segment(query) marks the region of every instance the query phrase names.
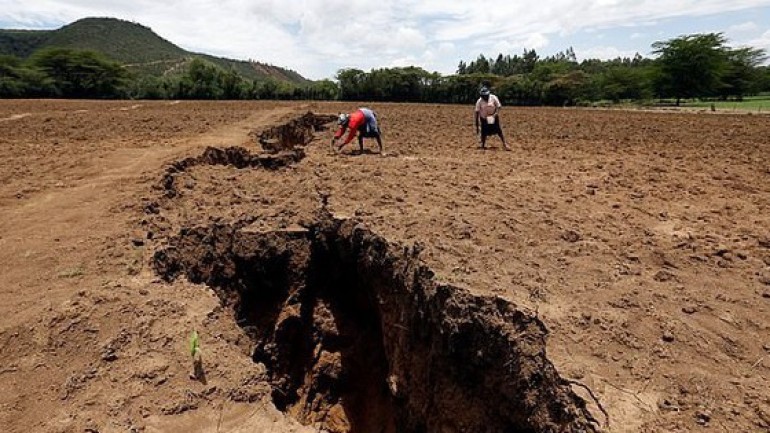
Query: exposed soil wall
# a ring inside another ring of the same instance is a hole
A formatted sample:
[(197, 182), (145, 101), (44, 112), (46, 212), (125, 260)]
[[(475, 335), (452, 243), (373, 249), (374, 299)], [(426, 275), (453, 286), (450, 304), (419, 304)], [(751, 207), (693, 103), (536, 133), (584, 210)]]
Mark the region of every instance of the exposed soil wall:
[(310, 112), (280, 125), (269, 128), (258, 135), (258, 140), (268, 155), (253, 153), (245, 148), (239, 146), (225, 147), (207, 147), (203, 153), (196, 157), (189, 157), (169, 164), (158, 186), (167, 198), (172, 198), (179, 194), (175, 181), (177, 176), (193, 167), (201, 165), (214, 165), (231, 166), (239, 169), (248, 168), (259, 168), (274, 170), (292, 165), (302, 160), (305, 156), (304, 146), (308, 145), (314, 138), (316, 132), (327, 129), (328, 125), (336, 119), (334, 115), (314, 114)]
[(545, 353), (546, 328), (538, 319), (501, 298), (471, 295), (467, 290), (435, 282), (432, 271), (421, 262), (418, 249), (391, 244), (358, 223), (324, 218), (306, 230), (260, 233), (237, 226), (216, 226), (184, 230), (172, 239), (169, 247), (156, 253), (153, 261), (157, 272), (168, 280), (184, 275), (193, 281), (209, 284), (236, 315), (239, 324), (254, 341), (253, 360), (267, 366), (275, 406), (304, 423), (337, 432), (596, 432), (595, 424), (584, 403), (558, 374)]
[(277, 153), (283, 151), (290, 151), (299, 146), (304, 146), (310, 143), (314, 138), (316, 132), (322, 131), (328, 129), (329, 124), (337, 119), (336, 115), (318, 114), (308, 112), (302, 116), (291, 120), (283, 124), (270, 128), (262, 132), (258, 136), (258, 141), (264, 150), (271, 153)]

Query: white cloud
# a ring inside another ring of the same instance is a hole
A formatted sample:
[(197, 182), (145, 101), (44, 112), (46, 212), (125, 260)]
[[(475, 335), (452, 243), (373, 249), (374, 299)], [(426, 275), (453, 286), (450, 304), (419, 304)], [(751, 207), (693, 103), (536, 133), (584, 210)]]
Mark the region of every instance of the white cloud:
[[(88, 16), (112, 16), (141, 23), (150, 27), (162, 36), (186, 48), (244, 59), (251, 58), (292, 68), (312, 78), (330, 77), (340, 67), (357, 67), (365, 69), (414, 61), (428, 69), (451, 73), (460, 59), (472, 59), (480, 52), (518, 52), (525, 48), (544, 48), (555, 38), (573, 35), (582, 30), (645, 26), (667, 18), (714, 14), (770, 5), (770, 0), (592, 0), (510, 1), (493, 0), (482, 3), (456, 0), (296, 0), (291, 2), (274, 0), (169, 0), (161, 2), (146, 0), (0, 0), (0, 21), (35, 29), (51, 23), (64, 23)], [(595, 52), (613, 53), (606, 47), (598, 47)]]
[(638, 52), (631, 50), (624, 50), (611, 46), (598, 46), (579, 49), (575, 49), (575, 53), (579, 61), (587, 59), (603, 59), (601, 60), (615, 59), (619, 57), (626, 58), (633, 58)]
[(491, 53), (515, 53), (517, 54), (524, 49), (532, 49), (539, 50), (549, 45), (549, 39), (541, 33), (531, 33), (517, 38), (505, 39), (499, 41), (492, 46)]
[(727, 33), (732, 34), (740, 34), (751, 33), (755, 32), (759, 30), (759, 26), (752, 21), (748, 21), (750, 22), (746, 22), (739, 24), (733, 25), (727, 28)]
[[(754, 22), (749, 22), (730, 27), (726, 33), (731, 40), (731, 45), (741, 47), (749, 47), (763, 49), (766, 54), (770, 54), (770, 28), (762, 28)], [(770, 56), (763, 63), (770, 65)]]

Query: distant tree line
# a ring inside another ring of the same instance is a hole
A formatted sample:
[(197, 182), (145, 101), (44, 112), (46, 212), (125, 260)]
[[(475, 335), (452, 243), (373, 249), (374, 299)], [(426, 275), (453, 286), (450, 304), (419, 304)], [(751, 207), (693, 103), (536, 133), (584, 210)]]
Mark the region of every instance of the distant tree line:
[(181, 73), (162, 77), (132, 74), (125, 67), (97, 52), (58, 48), (52, 48), (37, 52), (25, 60), (12, 56), (0, 56), (0, 98), (33, 98), (42, 97), (65, 98), (114, 99), (126, 98), (137, 99), (306, 99), (332, 100), (338, 97), (338, 85), (330, 80), (324, 80), (301, 86), (278, 80), (248, 80), (232, 69), (226, 69), (205, 60), (197, 58), (189, 62)]
[(632, 58), (619, 58), (611, 60), (590, 59), (579, 62), (572, 48), (554, 55), (542, 58), (533, 50), (524, 50), (522, 55), (499, 55), (495, 58), (488, 58), (483, 55), (470, 62), (460, 61), (456, 75), (442, 76), (416, 67), (376, 69), (369, 72), (353, 69), (342, 70), (337, 74), (341, 99), (356, 100), (470, 103), (476, 100), (480, 82), (492, 86), (497, 94), (510, 105), (576, 105), (599, 101), (616, 102), (627, 100), (637, 101), (670, 99), (679, 104), (681, 100), (690, 98), (741, 99), (746, 96), (770, 91), (770, 68), (761, 64), (767, 59), (763, 50), (752, 48), (731, 48), (722, 34), (712, 33), (683, 36), (653, 44), (655, 59), (645, 58), (638, 54)]
[(652, 44), (655, 58), (634, 57), (609, 60), (578, 60), (572, 48), (554, 55), (541, 58), (535, 50), (524, 50), (521, 55), (498, 55), (495, 59), (480, 55), (476, 60), (458, 63), (457, 74), (446, 76), (416, 67), (374, 69), (368, 72), (358, 69), (343, 69), (337, 75), (337, 81), (325, 80), (302, 86), (276, 80), (248, 80), (237, 72), (199, 58), (192, 60), (175, 74), (161, 76), (135, 75), (119, 64), (95, 52), (56, 48), (40, 51), (25, 60), (10, 56), (0, 56), (0, 97), (126, 98), (139, 99), (299, 99), (450, 103), (470, 103), (476, 100), (481, 82), (492, 86), (497, 94), (509, 105), (580, 105), (602, 101), (609, 102), (669, 99), (678, 103), (689, 98), (740, 99), (746, 96), (770, 91), (770, 67), (762, 65), (766, 58), (764, 50), (744, 47), (732, 49), (720, 32), (684, 36)]
[(337, 84), (330, 80), (317, 81), (307, 85), (299, 85), (273, 79), (259, 80), (245, 79), (233, 69), (228, 70), (201, 59), (193, 59), (182, 75), (167, 77), (143, 77), (132, 81), (126, 88), (126, 95), (133, 99), (197, 99), (220, 100), (264, 99), (315, 100), (336, 100), (339, 94)]

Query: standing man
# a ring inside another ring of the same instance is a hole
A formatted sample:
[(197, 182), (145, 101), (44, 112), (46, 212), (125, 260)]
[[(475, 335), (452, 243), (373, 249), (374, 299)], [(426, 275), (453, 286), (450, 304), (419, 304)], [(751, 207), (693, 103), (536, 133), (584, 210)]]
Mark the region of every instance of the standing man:
[(477, 102), (475, 108), (475, 120), (476, 134), (480, 134), (481, 144), (480, 142), (481, 149), (486, 149), (486, 138), (491, 135), (499, 135), (505, 150), (511, 150), (506, 143), (500, 124), (499, 115), (501, 104), (498, 98), (485, 86), (480, 89), (480, 97)]
[[(366, 108), (361, 108), (350, 114), (340, 114), (338, 121), (339, 128), (332, 140), (332, 145), (337, 144), (337, 151), (339, 151), (346, 145), (351, 142), (358, 132), (358, 141), (360, 150), (363, 154), (364, 149), (363, 142), (364, 138), (375, 138), (378, 144), (380, 154), (382, 154), (381, 132), (378, 125), (376, 113), (370, 109)], [(350, 132), (343, 143), (339, 145), (339, 141), (348, 128)]]

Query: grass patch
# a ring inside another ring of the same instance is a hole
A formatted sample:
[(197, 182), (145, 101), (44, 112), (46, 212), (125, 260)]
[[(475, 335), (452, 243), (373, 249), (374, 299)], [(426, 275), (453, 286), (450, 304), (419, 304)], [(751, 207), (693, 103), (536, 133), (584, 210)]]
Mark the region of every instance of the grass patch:
[(710, 108), (712, 104), (713, 104), (717, 110), (734, 110), (763, 111), (770, 111), (770, 96), (753, 96), (751, 97), (747, 97), (742, 101), (695, 101), (683, 103), (681, 107)]

